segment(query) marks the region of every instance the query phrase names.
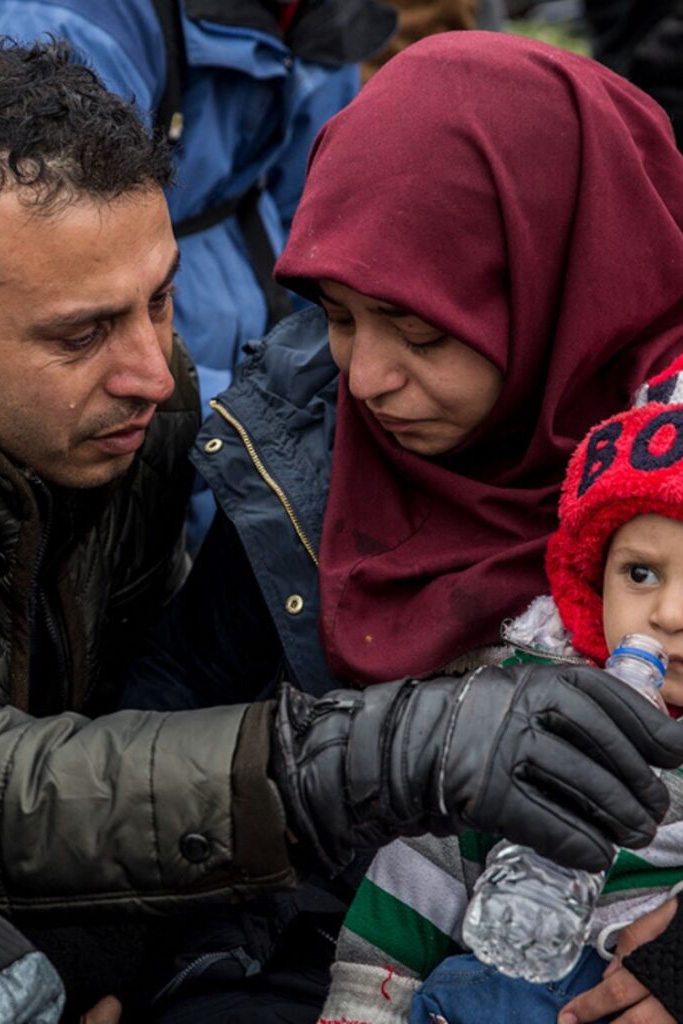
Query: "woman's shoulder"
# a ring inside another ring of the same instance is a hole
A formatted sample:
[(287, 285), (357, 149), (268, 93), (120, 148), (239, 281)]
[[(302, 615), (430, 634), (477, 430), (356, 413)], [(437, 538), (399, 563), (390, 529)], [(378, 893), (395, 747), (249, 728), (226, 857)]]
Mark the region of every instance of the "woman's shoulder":
[(281, 397), (301, 409), (328, 391), (335, 399), (338, 370), (331, 357), (326, 320), (320, 307), (311, 307), (286, 318), (261, 340), (249, 343), (245, 348), (246, 358), (237, 370), (233, 382), (226, 395), (232, 400), (244, 393), (257, 390)]
[(200, 468), (206, 463), (203, 452), (222, 451), (218, 460), (223, 468), (228, 449), (242, 454), (242, 441), (279, 474), (281, 484), (287, 492), (300, 493), (304, 476), (306, 489), (326, 496), (335, 426), (338, 371), (330, 355), (325, 317), (317, 307), (289, 316), (263, 339), (249, 344), (246, 358), (239, 368), (230, 387), (210, 403), (215, 413), (204, 422), (194, 445), (193, 457)]

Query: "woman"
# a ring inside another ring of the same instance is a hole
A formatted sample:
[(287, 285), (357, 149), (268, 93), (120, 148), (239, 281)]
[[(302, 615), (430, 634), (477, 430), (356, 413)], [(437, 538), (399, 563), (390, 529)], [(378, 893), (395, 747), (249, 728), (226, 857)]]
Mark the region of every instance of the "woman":
[[(341, 374), (332, 474), (320, 552), (321, 631), (328, 659), (339, 677), (364, 682), (434, 672), (476, 647), (495, 642), (501, 618), (523, 608), (543, 583), (542, 555), (546, 536), (554, 528), (559, 484), (567, 455), (592, 423), (624, 405), (637, 384), (680, 351), (683, 308), (683, 162), (674, 149), (666, 118), (643, 94), (588, 60), (513, 37), (464, 32), (427, 39), (399, 57), (321, 132), (312, 152), (306, 189), (278, 270), (280, 280), (320, 301), (328, 319), (332, 354)], [(451, 417), (460, 431), (440, 425)], [(482, 403), (468, 420), (474, 398)]]
[(679, 349), (683, 302), (683, 165), (664, 115), (649, 99), (599, 65), (528, 40), (473, 32), (432, 37), (411, 47), (376, 74), (353, 103), (324, 127), (312, 151), (306, 187), (278, 273), (280, 280), (321, 305), (282, 323), (254, 353), (201, 432), (193, 456), (222, 509), (157, 659), (158, 687), (150, 686), (150, 664), (131, 703), (176, 706), (267, 697), (283, 675), (316, 696), (339, 684), (363, 687), (397, 677), (457, 673), (496, 660), (500, 619), (520, 612), (543, 585), (544, 542), (555, 526), (559, 487), (569, 453), (591, 424), (625, 405), (635, 385), (669, 362)]

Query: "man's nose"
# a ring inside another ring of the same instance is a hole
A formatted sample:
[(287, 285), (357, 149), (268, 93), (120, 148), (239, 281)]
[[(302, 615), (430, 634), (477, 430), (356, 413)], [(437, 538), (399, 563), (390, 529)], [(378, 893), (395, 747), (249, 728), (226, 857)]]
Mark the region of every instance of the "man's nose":
[(114, 341), (112, 348), (114, 361), (106, 383), (107, 392), (118, 398), (133, 398), (149, 403), (158, 404), (170, 397), (175, 387), (175, 382), (168, 365), (168, 360), (172, 344), (170, 332), (167, 343), (165, 336), (160, 336), (151, 321), (133, 324)]

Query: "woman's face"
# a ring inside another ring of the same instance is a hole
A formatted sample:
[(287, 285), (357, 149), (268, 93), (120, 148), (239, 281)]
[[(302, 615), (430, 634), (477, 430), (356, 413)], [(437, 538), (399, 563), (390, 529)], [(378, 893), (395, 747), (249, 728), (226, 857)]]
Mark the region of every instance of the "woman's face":
[(323, 280), (320, 284), (320, 300), (328, 319), (330, 342), (333, 359), (348, 381), (350, 391), (357, 400), (362, 401), (384, 429), (393, 435), (401, 446), (418, 454), (428, 456), (446, 453), (462, 442), (493, 408), (501, 391), (503, 376), (493, 363), (451, 335), (445, 335), (438, 329), (408, 311), (368, 296), (333, 281)]

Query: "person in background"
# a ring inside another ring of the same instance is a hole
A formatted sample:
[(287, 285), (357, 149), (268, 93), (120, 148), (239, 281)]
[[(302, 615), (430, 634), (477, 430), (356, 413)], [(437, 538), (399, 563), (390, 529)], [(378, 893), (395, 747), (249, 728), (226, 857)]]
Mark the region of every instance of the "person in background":
[(584, 0), (585, 16), (590, 32), (595, 58), (626, 77), (652, 96), (663, 108), (671, 119), (679, 148), (683, 148), (683, 2), (677, 0)]
[[(253, 350), (196, 440), (192, 458), (216, 496), (220, 511), (186, 585), (123, 694), (130, 707), (185, 708), (270, 696), (284, 677), (298, 687), (291, 707), (307, 722), (310, 702), (338, 686), (352, 687), (383, 721), (383, 681), (403, 677), (463, 693), (474, 711), (461, 718), (463, 744), (452, 743), (455, 777), (479, 758), (478, 727), (498, 735), (487, 681), (495, 678), (500, 620), (520, 613), (543, 588), (545, 542), (555, 528), (560, 487), (570, 453), (592, 423), (625, 407), (636, 384), (671, 361), (679, 346), (683, 304), (683, 165), (664, 115), (650, 99), (596, 63), (516, 36), (471, 31), (438, 34), (409, 47), (373, 76), (353, 103), (328, 123), (313, 146), (305, 190), (278, 271), (281, 281), (321, 305), (287, 319)], [(166, 1006), (157, 1003), (160, 1020), (175, 1021), (174, 996), (196, 1020), (230, 993), (227, 955), (237, 948), (259, 964), (261, 986), (283, 965), (304, 969), (304, 947), (327, 957), (342, 913), (360, 878), (357, 860), (354, 877), (315, 880), (271, 911), (272, 941), (255, 944), (248, 914), (236, 928), (195, 934), (169, 973)], [(537, 785), (533, 807), (509, 820), (515, 801), (491, 805), (490, 831), (505, 834), (524, 820), (538, 843), (559, 851)], [(552, 774), (574, 780), (574, 753), (564, 759), (552, 744)], [(223, 967), (189, 979), (185, 965), (221, 955)], [(333, 763), (341, 753), (321, 733), (319, 744)], [(442, 728), (424, 718), (424, 734), (442, 742)], [(331, 799), (326, 812), (329, 826), (346, 812)], [(510, 760), (543, 747), (530, 736)], [(552, 701), (569, 697), (557, 679), (548, 686)], [(507, 773), (522, 790), (528, 767)], [(367, 807), (377, 805), (368, 786)]]
[[(203, 413), (209, 400), (227, 387), (246, 341), (259, 337), (292, 308), (287, 293), (272, 282), (272, 266), (282, 247), (302, 188), (307, 152), (319, 127), (354, 96), (360, 83), (357, 64), (382, 46), (396, 27), (394, 9), (374, 0), (252, 0), (248, 3), (221, 0), (0, 0), (0, 34), (27, 42), (52, 35), (69, 40), (82, 58), (100, 74), (108, 89), (135, 100), (139, 109), (173, 140), (177, 184), (166, 194), (182, 263), (176, 282), (175, 322), (198, 369)], [(193, 496), (188, 523), (188, 547), (194, 554), (214, 512), (212, 496), (198, 488)]]
[[(427, 36), (447, 31), (462, 30), (471, 30), (478, 26), (477, 19), (482, 0), (402, 0), (392, 0), (393, 5), (399, 12), (398, 31), (382, 49), (363, 64), (362, 71), (363, 80), (367, 81), (384, 63), (411, 44)], [(497, 13), (494, 0), (485, 0), (484, 16), (495, 23)]]
[(506, 16), (507, 14), (505, 0), (478, 0), (476, 11), (476, 27), (482, 30), (496, 31), (500, 31), (504, 30)]

